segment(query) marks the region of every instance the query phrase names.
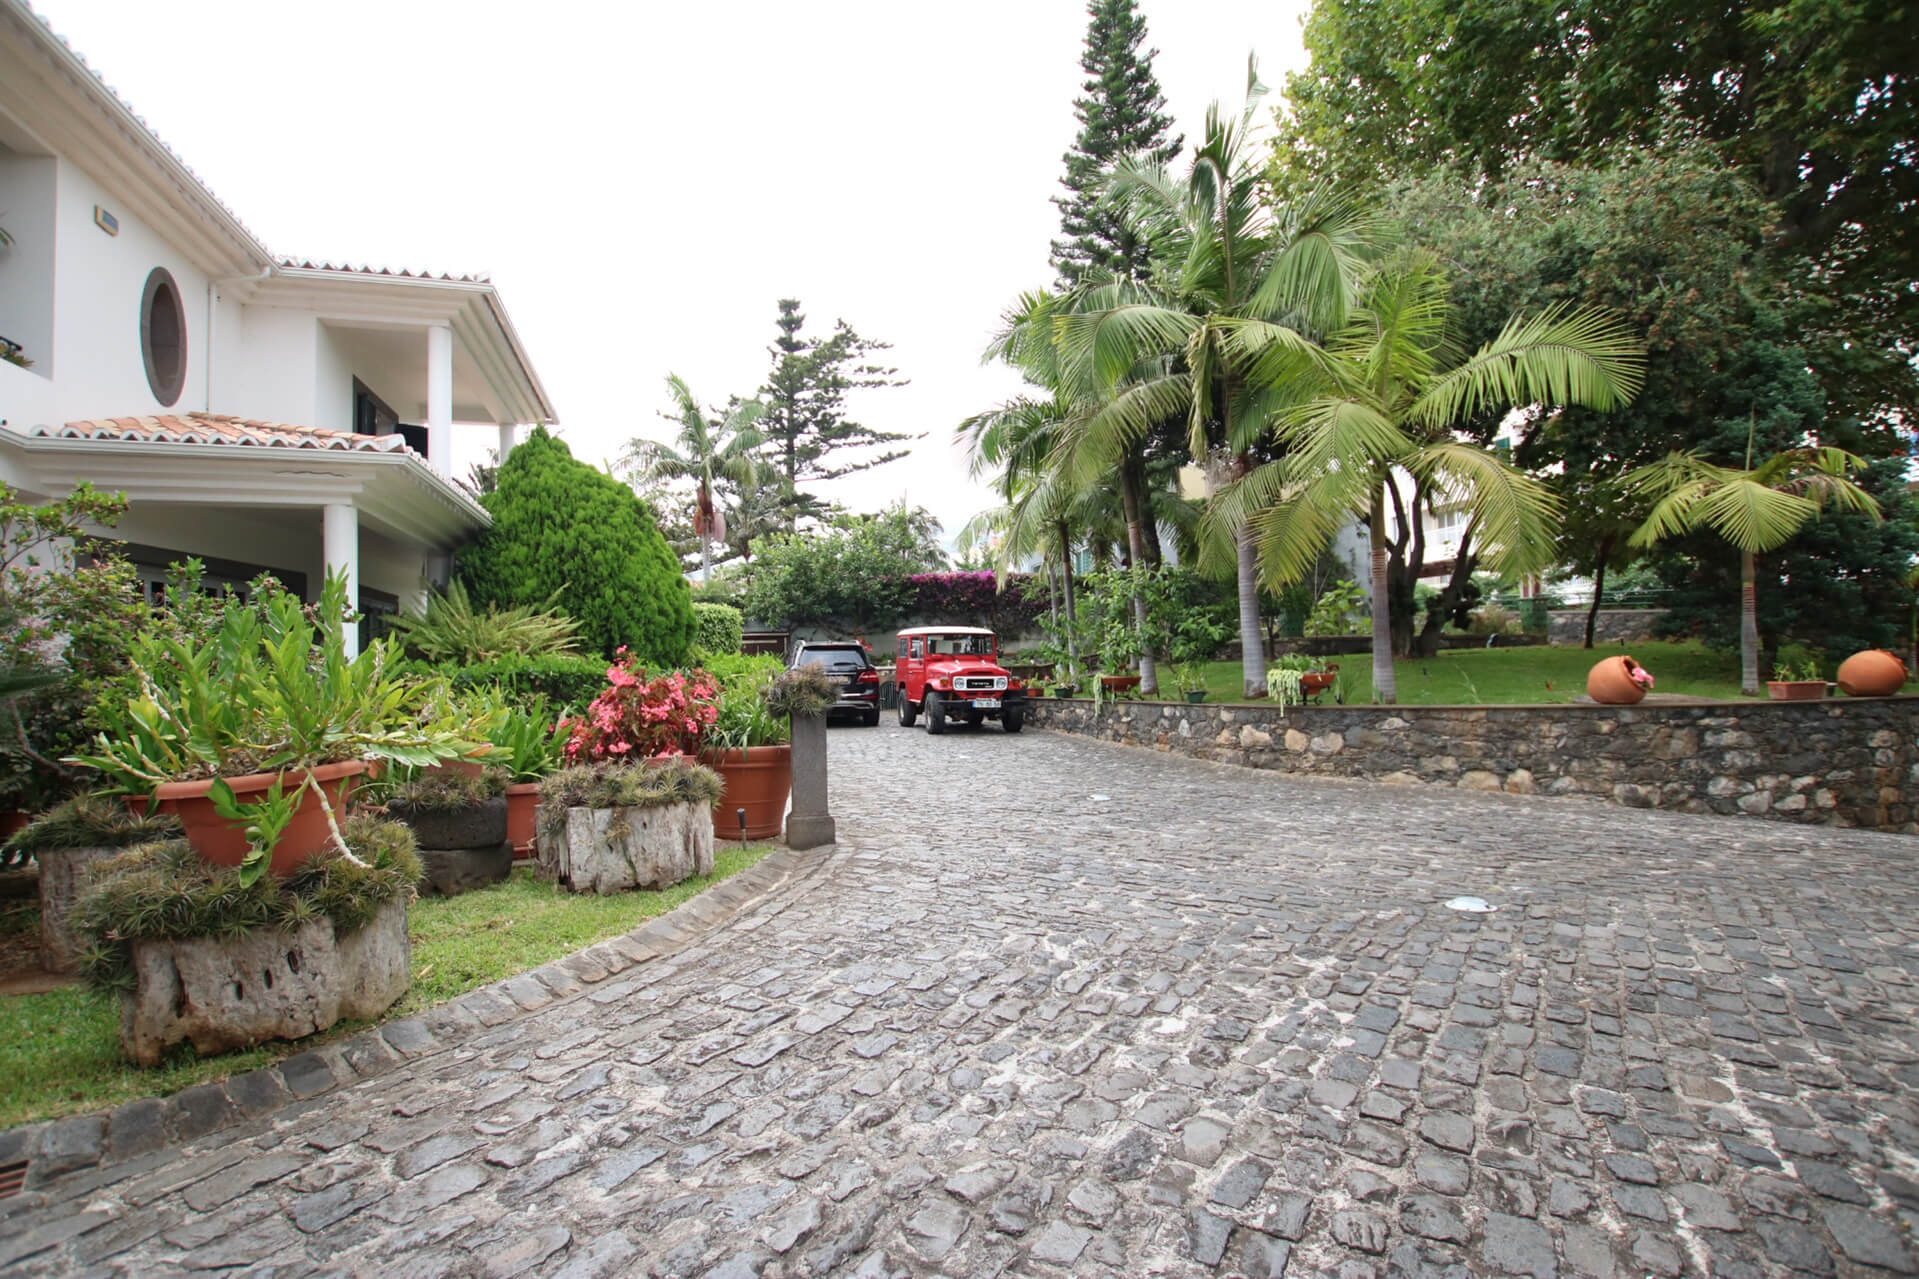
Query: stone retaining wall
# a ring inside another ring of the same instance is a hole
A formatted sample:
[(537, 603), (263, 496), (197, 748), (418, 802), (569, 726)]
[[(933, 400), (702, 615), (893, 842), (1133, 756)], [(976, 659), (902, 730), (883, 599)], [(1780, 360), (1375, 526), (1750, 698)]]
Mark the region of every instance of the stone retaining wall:
[(1658, 807), (1919, 833), (1919, 696), (1789, 703), (1725, 702), (1608, 707), (1586, 704), (1510, 707), (1456, 706), (1412, 707), (1292, 706), (1282, 715), (1270, 706), (1108, 701), (1097, 714), (1088, 698), (1034, 700), (1027, 714), (1029, 724), (1240, 765), (1292, 772), (1525, 793), (1589, 795), (1636, 807)]
[[(1654, 625), (1670, 611), (1662, 608), (1634, 609), (1602, 608), (1594, 619), (1594, 643), (1624, 643), (1647, 639), (1652, 636)], [(1548, 611), (1548, 641), (1554, 645), (1572, 646), (1583, 645), (1589, 609), (1583, 608)]]

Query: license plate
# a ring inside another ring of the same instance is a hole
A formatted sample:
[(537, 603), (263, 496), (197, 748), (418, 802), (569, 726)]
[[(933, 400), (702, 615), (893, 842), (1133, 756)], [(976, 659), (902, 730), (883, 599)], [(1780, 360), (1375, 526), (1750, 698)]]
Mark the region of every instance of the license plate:
[(981, 709), (999, 709), (1001, 705), (1001, 699), (994, 697), (977, 697), (972, 700), (972, 706)]

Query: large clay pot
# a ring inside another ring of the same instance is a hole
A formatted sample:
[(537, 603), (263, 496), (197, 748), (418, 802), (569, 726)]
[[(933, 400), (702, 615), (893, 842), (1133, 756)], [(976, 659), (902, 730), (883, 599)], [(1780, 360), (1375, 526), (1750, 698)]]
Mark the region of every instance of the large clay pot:
[(515, 856), (522, 859), (534, 856), (537, 836), (537, 810), (539, 802), (539, 782), (511, 784), (506, 788), (507, 814), (506, 838), (513, 843)]
[(715, 837), (726, 841), (742, 837), (735, 810), (746, 809), (745, 839), (775, 839), (780, 835), (791, 788), (791, 745), (782, 744), (731, 751), (713, 751), (702, 754), (701, 762), (720, 773), (725, 789), (712, 814)]
[(1865, 650), (1853, 654), (1842, 663), (1837, 673), (1837, 681), (1841, 690), (1849, 696), (1889, 696), (1898, 692), (1907, 678), (1906, 668), (1898, 656), (1886, 650)]
[[(300, 805), (271, 854), (270, 872), (278, 877), (291, 873), (309, 856), (324, 849), (330, 841), (330, 829), (316, 789), (323, 792), (337, 819), (345, 817), (345, 803), (367, 767), (363, 761), (353, 760), (313, 768), (315, 783), (301, 798)], [(243, 825), (218, 816), (209, 795), (212, 780), (165, 783), (156, 788), (161, 810), (176, 813), (184, 824), (187, 840), (201, 857), (215, 865), (238, 866), (250, 851)], [(277, 776), (283, 778), (282, 787), (289, 791), (298, 788), (304, 779), (304, 769), (280, 774), (257, 774), (225, 779), (241, 805), (264, 799)]]
[(1587, 694), (1597, 703), (1615, 705), (1635, 705), (1644, 698), (1646, 690), (1632, 678), (1631, 672), (1639, 668), (1637, 663), (1628, 655), (1617, 655), (1603, 659), (1591, 668), (1587, 682)]

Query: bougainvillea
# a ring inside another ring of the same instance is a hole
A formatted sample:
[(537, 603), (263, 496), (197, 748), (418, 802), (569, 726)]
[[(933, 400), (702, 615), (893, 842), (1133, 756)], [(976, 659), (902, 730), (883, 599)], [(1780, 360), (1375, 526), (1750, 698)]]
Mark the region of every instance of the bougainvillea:
[(1010, 573), (1002, 590), (993, 572), (949, 572), (917, 574), (906, 579), (914, 594), (913, 614), (947, 624), (982, 624), (1006, 636), (1029, 630), (1033, 622), (1048, 609), (1045, 580), (1033, 574)]
[(581, 716), (561, 723), (569, 734), (563, 752), (570, 763), (638, 761), (676, 755), (697, 756), (704, 732), (716, 722), (719, 685), (704, 670), (688, 674), (673, 672), (651, 677), (621, 648), (617, 661), (606, 670), (608, 684)]

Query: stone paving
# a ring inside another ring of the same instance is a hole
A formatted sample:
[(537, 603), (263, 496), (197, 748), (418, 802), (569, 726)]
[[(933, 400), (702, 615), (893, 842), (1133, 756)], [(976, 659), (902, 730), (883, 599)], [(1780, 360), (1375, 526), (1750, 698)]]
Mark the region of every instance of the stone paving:
[[(957, 730), (941, 739), (890, 725), (831, 733), (834, 800), (842, 842), (813, 873), (674, 956), (595, 982), (378, 1076), (171, 1150), (0, 1205), (0, 1268), (23, 1274), (162, 1274), (231, 1267), (262, 1275), (550, 1276), (1421, 1275), (1909, 1274), (1919, 1219), (1918, 844), (1907, 836), (1793, 827), (1545, 799), (1288, 778), (1044, 733)], [(1482, 915), (1447, 908), (1461, 894), (1497, 905)]]

